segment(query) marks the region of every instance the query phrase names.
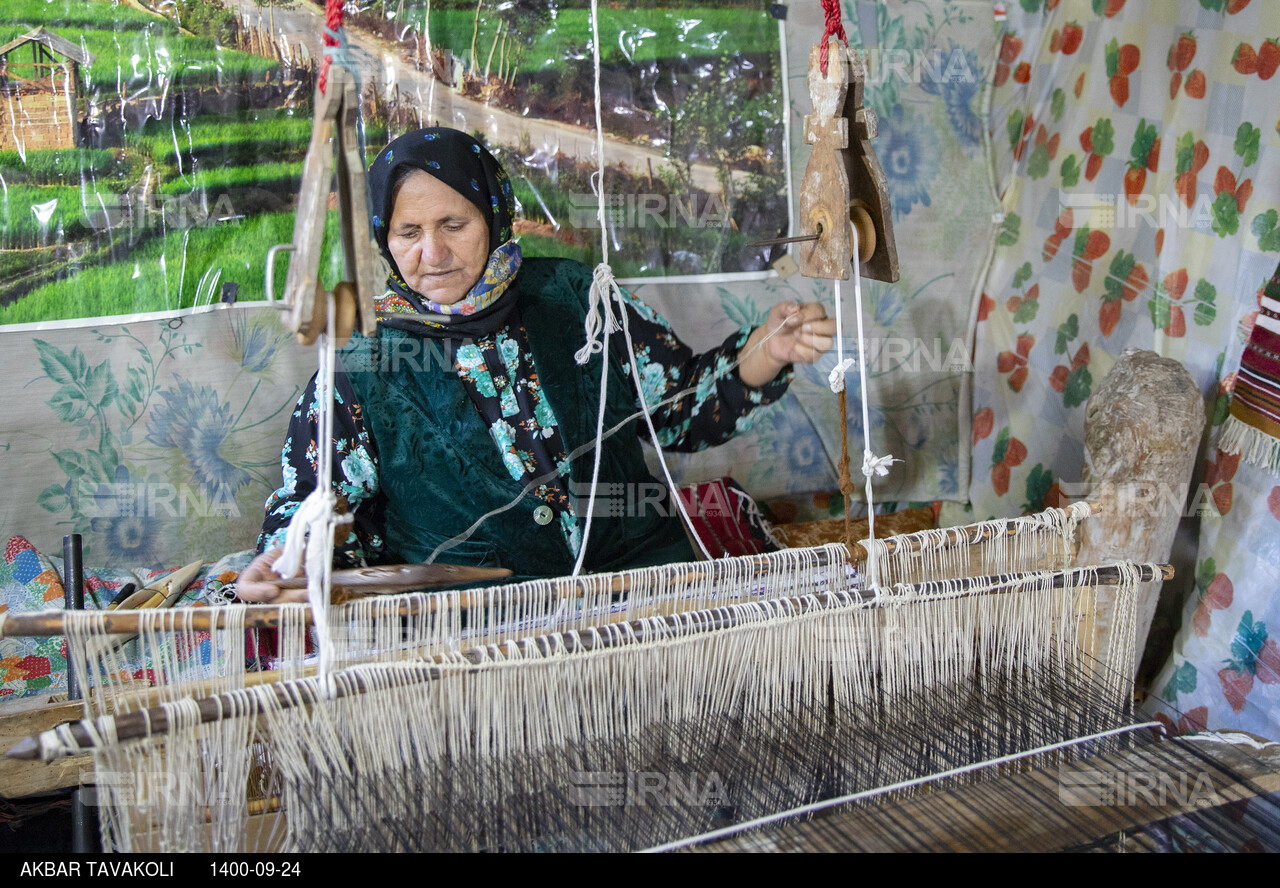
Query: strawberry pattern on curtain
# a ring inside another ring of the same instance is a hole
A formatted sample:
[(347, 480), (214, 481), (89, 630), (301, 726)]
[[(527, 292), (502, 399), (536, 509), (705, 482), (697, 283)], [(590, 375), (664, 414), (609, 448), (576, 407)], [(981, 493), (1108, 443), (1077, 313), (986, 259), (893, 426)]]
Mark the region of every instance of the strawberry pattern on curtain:
[(1238, 728), (1280, 738), (1280, 596), (1280, 477), (1217, 448), (1244, 346), (1259, 314), (1262, 291), (1280, 260), (1280, 4), (1251, 0), (1018, 0), (1008, 3), (990, 123), (1003, 208), (995, 257), (978, 310), (972, 426), (973, 466), (970, 500), (976, 516), (1008, 515), (1039, 508), (1082, 478), (1084, 403), (1125, 348), (1149, 349), (1183, 363), (1205, 394), (1212, 427), (1202, 459), (1203, 486), (1189, 503), (1202, 514), (1195, 581), (1172, 656), (1152, 686), (1176, 725)]

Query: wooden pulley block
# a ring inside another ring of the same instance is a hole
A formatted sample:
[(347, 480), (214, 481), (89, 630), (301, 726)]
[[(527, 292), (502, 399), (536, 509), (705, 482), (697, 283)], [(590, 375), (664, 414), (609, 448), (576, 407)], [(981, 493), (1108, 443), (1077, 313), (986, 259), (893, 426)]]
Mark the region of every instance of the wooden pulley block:
[(820, 64), (820, 44), (811, 49), (808, 80), (813, 112), (805, 118), (805, 141), (813, 146), (802, 181), (800, 211), (803, 233), (819, 236), (796, 250), (801, 272), (804, 276), (848, 280), (852, 258), (851, 225), (857, 226), (860, 248), (859, 265), (862, 276), (894, 283), (899, 275), (887, 180), (870, 142), (878, 134), (875, 113), (862, 105), (865, 74), (861, 57), (833, 38), (828, 43), (828, 70), (824, 76)]
[[(350, 278), (351, 321), (336, 338), (345, 341), (356, 324), (364, 335), (372, 335), (377, 327), (373, 296), (381, 292), (384, 270), (372, 232), (365, 176), (358, 135), (359, 100), (353, 75), (340, 64), (331, 65), (325, 93), (317, 88), (312, 133), (304, 164), (295, 217), (293, 244), (274, 246), (268, 255), (267, 296), (275, 302), (271, 255), (280, 250), (292, 251), (284, 288), (285, 325), (296, 333), (299, 343), (312, 344), (327, 325), (327, 299), (318, 279), (325, 224), (332, 185), (336, 180), (338, 209), (344, 276)], [(338, 317), (346, 317), (345, 296), (338, 299)]]

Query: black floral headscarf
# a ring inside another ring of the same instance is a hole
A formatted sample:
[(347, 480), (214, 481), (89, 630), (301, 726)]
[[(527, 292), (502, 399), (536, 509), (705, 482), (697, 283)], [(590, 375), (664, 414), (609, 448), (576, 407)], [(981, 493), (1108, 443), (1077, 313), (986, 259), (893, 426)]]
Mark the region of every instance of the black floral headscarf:
[[(490, 263), (476, 288), (500, 286), (506, 290), (504, 276), (513, 276), (520, 264), (519, 247), (511, 242), (515, 203), (512, 185), (500, 163), (480, 142), (464, 132), (448, 128), (436, 127), (409, 132), (397, 138), (379, 153), (369, 168), (369, 182), (375, 238), (391, 269), (387, 287), (421, 315), (433, 318), (426, 323), (452, 335), (478, 335), (499, 327), (509, 313), (514, 299), (498, 296), (495, 301), (465, 315), (435, 312), (406, 284), (388, 248), (388, 229), (398, 171), (407, 167), (426, 172), (462, 195), (478, 208), (489, 229)], [(415, 322), (417, 331), (422, 332), (421, 322)]]
[(511, 238), (515, 207), (511, 184), (501, 165), (485, 147), (468, 134), (454, 129), (436, 127), (408, 133), (397, 138), (380, 152), (370, 167), (369, 188), (373, 205), (375, 235), (381, 251), (390, 260), (387, 242), (388, 226), (392, 208), (392, 194), (397, 170), (407, 166), (428, 173), (464, 196), (478, 208), (489, 226), (491, 252)]

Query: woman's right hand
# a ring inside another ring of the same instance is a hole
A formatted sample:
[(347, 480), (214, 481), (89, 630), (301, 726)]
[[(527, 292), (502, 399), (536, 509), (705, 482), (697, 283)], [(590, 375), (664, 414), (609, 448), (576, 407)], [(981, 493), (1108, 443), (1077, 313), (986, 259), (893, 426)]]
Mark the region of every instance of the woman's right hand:
[[(307, 588), (295, 589), (282, 589), (279, 584), (282, 578), (271, 568), (283, 552), (283, 547), (277, 547), (258, 555), (245, 569), (236, 580), (236, 590), (239, 600), (250, 603), (283, 603), (296, 602), (307, 603)], [(305, 572), (300, 575), (305, 577)]]

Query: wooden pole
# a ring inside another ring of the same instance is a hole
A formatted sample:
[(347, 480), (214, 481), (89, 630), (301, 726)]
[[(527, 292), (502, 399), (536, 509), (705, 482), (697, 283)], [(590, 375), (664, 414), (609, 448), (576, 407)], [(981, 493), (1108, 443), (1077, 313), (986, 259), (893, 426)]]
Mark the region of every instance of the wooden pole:
[[(1085, 411), (1085, 464), (1082, 477), (1089, 497), (1099, 502), (1105, 511), (1097, 520), (1083, 523), (1078, 564), (1099, 564), (1120, 561), (1167, 561), (1185, 508), (1186, 497), (1205, 423), (1203, 399), (1195, 381), (1179, 362), (1146, 351), (1126, 350), (1089, 399)], [(1134, 671), (1139, 664), (1160, 596), (1161, 582), (1152, 582), (1138, 591)], [(1113, 614), (1113, 601), (1099, 601), (1099, 649), (1105, 651)]]
[[(577, 631), (511, 640), (507, 643), (478, 646), (450, 656), (438, 655), (402, 665), (386, 680), (406, 684), (435, 680), (468, 664), (478, 665), (509, 654), (511, 644), (524, 653), (548, 655), (555, 651), (574, 652), (619, 647), (650, 636), (657, 620), (686, 634), (699, 634), (738, 626), (737, 612), (724, 607), (696, 612), (667, 615), (628, 622), (629, 632), (599, 632)], [(949, 592), (930, 594), (927, 583), (915, 602), (1011, 592), (1029, 578), (1025, 575), (952, 580)], [(114, 736), (121, 741), (168, 734), (168, 712), (161, 706), (114, 716)], [(215, 722), (232, 713), (253, 714), (260, 712), (256, 698), (233, 692), (196, 700), (201, 723)], [(878, 607), (878, 603), (850, 593), (826, 593), (776, 601), (779, 606), (802, 612), (849, 607)], [(1054, 572), (1049, 576), (1052, 588), (1092, 585), (1106, 586), (1120, 583), (1120, 569), (1115, 565)], [(281, 709), (314, 703), (319, 693), (314, 678), (271, 684), (270, 689)], [(17, 742), (6, 754), (7, 759), (34, 760), (63, 745), (57, 733), (52, 731)], [(335, 698), (342, 698), (368, 690), (359, 674), (346, 674), (333, 688)], [(80, 750), (92, 748), (98, 732), (86, 728), (85, 720), (66, 725)], [(1143, 581), (1172, 576), (1172, 568), (1167, 565), (1134, 565)]]
[[(64, 592), (68, 610), (82, 611), (84, 607), (84, 577), (82, 565), (82, 540), (80, 534), (69, 534), (64, 537)], [(71, 806), (72, 852), (78, 854), (84, 854), (95, 850), (93, 827), (95, 819), (91, 817), (84, 799), (85, 786), (79, 785), (72, 791), (70, 802)], [(68, 700), (73, 701), (81, 699), (83, 695), (75, 668), (68, 668)]]

